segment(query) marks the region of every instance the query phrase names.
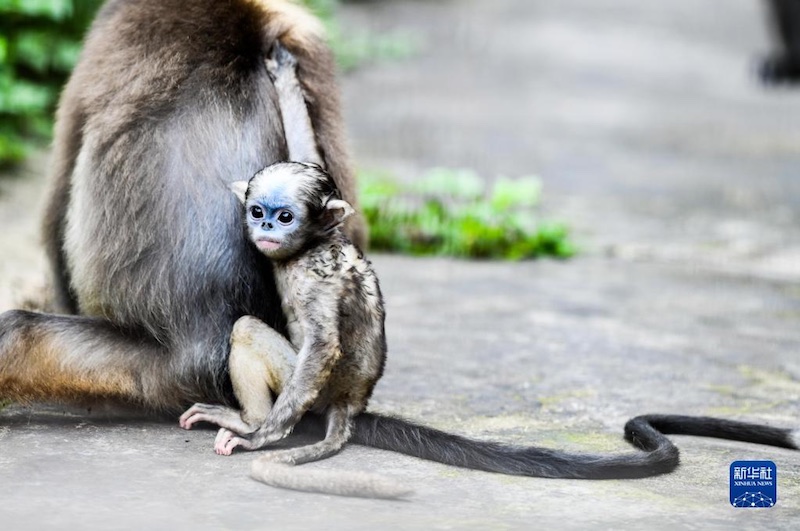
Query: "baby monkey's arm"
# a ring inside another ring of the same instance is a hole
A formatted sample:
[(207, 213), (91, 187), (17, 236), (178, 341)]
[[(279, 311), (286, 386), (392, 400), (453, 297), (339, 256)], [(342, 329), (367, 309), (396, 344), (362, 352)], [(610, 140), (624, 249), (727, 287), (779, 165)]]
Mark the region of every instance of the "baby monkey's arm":
[(217, 439), (215, 447), (217, 452), (223, 454), (230, 454), (234, 448), (257, 449), (284, 438), (298, 422), (305, 412), (315, 404), (320, 393), (328, 381), (332, 370), (342, 354), (338, 339), (335, 318), (315, 321), (312, 327), (306, 327), (306, 338), (297, 360), (297, 365), (290, 379), (278, 397), (264, 424), (252, 433), (239, 435), (229, 432), (227, 437)]

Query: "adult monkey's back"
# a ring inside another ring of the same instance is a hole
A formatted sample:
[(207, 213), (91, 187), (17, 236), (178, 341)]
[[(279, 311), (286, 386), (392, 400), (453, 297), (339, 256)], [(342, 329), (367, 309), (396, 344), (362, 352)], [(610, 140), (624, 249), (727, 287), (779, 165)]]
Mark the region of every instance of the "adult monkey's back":
[[(236, 201), (229, 190), (229, 182), (249, 177), (264, 166), (288, 157), (275, 91), (266, 71), (265, 59), (277, 38), (298, 58), (298, 75), (309, 99), (309, 109), (325, 163), (348, 201), (355, 201), (354, 185), (343, 143), (334, 63), (316, 19), (286, 0), (111, 0), (102, 8), (87, 37), (82, 56), (62, 96), (57, 117), (51, 191), (44, 217), (45, 243), (53, 271), (56, 311), (70, 316), (11, 311), (0, 316), (0, 395), (5, 398), (69, 401), (102, 398), (119, 399), (158, 409), (179, 411), (196, 400), (226, 402), (228, 339), (234, 321), (245, 313), (257, 316), (280, 331), (284, 326), (269, 264), (246, 242)], [(357, 240), (364, 240), (363, 225), (358, 220), (348, 227)]]

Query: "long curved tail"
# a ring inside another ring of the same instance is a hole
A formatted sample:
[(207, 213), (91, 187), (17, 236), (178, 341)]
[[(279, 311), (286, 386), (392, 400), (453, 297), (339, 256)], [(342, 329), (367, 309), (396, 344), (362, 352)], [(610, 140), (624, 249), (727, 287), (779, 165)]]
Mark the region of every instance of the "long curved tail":
[(679, 462), (679, 450), (664, 434), (693, 435), (743, 441), (795, 449), (799, 449), (797, 432), (755, 424), (705, 417), (695, 417), (675, 415), (646, 415), (633, 418), (625, 425), (625, 438), (642, 451), (618, 455), (605, 455), (574, 453), (536, 447), (516, 447), (493, 442), (475, 440), (419, 425), (400, 419), (365, 412), (355, 419), (352, 442), (460, 467), (499, 473), (537, 477), (587, 479), (617, 479), (646, 477), (667, 473), (675, 469)]

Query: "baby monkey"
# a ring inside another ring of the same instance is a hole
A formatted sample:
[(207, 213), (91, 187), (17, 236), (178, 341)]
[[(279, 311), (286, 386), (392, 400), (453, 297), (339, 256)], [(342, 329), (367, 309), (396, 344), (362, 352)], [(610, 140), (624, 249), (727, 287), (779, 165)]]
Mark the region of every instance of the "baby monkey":
[(291, 343), (260, 321), (247, 315), (238, 320), (233, 329), (229, 365), (234, 391), (243, 411), (220, 406), (196, 404), (181, 416), (181, 426), (188, 429), (197, 421), (213, 422), (221, 427), (215, 442), (215, 452), (228, 456), (234, 448), (257, 449), (284, 438), (308, 410), (325, 416), (325, 439), (312, 445), (268, 452), (262, 459), (272, 462), (298, 464), (323, 458), (338, 452), (350, 437), (353, 418), (364, 411), (375, 385), (383, 371), (386, 354), (383, 299), (372, 265), (341, 230), (343, 222), (356, 210), (342, 198), (331, 176), (322, 167), (302, 90), (296, 78), (294, 58), (278, 44), (266, 65), (278, 93), (290, 159), (310, 161), (276, 163), (258, 172), (249, 182), (233, 182), (232, 189), (244, 206), (248, 238), (272, 262)]
[[(376, 383), (382, 374), (386, 353), (383, 301), (376, 276), (370, 264), (339, 227), (355, 210), (341, 199), (331, 177), (317, 165), (291, 162), (272, 165), (256, 174), (248, 183), (237, 183), (237, 194), (245, 206), (249, 238), (265, 256), (271, 259), (292, 345), (298, 352), (294, 370), (280, 393), (264, 424), (245, 437), (227, 433), (217, 440), (216, 451), (228, 455), (237, 445), (254, 450), (286, 436), (306, 411), (324, 414), (327, 426), (325, 439), (318, 444), (286, 451), (283, 457), (289, 462), (298, 463), (319, 459), (337, 452), (349, 438), (352, 418), (364, 411)], [(234, 382), (235, 387), (246, 382)]]

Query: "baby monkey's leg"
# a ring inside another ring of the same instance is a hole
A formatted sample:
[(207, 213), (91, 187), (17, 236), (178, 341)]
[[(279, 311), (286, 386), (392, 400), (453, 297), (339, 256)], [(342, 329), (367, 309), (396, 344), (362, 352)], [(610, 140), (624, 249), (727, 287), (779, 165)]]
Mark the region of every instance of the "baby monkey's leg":
[[(298, 363), (290, 379), (284, 380), (285, 385), (269, 413), (266, 421), (254, 432), (237, 436), (233, 434), (226, 438), (220, 433), (215, 446), (218, 454), (229, 455), (236, 446), (249, 450), (254, 450), (278, 441), (287, 436), (306, 411), (313, 405), (327, 381), (333, 367), (341, 355), (341, 349), (334, 342), (335, 329), (325, 329), (325, 325), (319, 327), (317, 340), (307, 335), (304, 344), (298, 355)], [(323, 338), (329, 338), (327, 342)]]
[(235, 323), (231, 336), (231, 351), (228, 363), (235, 396), (242, 407), (241, 411), (221, 405), (195, 404), (180, 417), (180, 426), (189, 430), (195, 422), (203, 421), (216, 424), (223, 428), (218, 435), (218, 440), (223, 437), (223, 432), (230, 430), (239, 434), (247, 434), (253, 432), (264, 423), (272, 406), (272, 394), (278, 395), (291, 377), (296, 359), (296, 352), (290, 343), (281, 335), (263, 322), (252, 316), (244, 316)]
[(280, 44), (277, 40), (273, 47), (270, 57), (266, 62), (268, 72), (276, 88), (289, 155), (289, 161), (314, 163), (324, 167), (323, 161), (319, 153), (315, 136), (312, 126), (307, 104), (303, 91), (296, 74), (297, 62), (294, 56)]

